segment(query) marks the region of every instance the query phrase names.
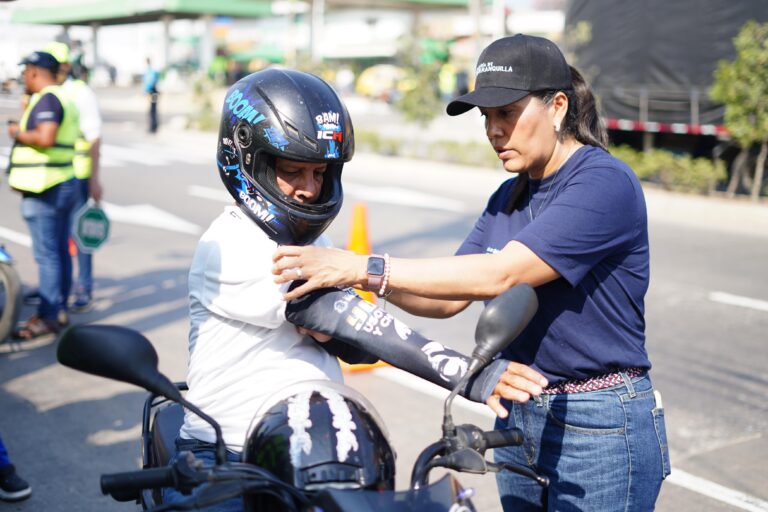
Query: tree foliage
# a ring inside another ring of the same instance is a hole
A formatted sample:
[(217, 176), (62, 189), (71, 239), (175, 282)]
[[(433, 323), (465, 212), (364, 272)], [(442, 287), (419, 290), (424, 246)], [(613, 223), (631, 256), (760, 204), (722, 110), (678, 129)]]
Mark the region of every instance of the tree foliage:
[(425, 126), (439, 113), (442, 107), (438, 85), (439, 81), (438, 76), (443, 60), (447, 58), (447, 49), (444, 54), (427, 40), (406, 36), (401, 41), (397, 60), (406, 72), (406, 77), (400, 85), (400, 96), (395, 103), (396, 108), (402, 113), (406, 120), (417, 122)]
[(710, 92), (711, 97), (725, 105), (725, 124), (732, 136), (745, 151), (754, 145), (760, 145), (760, 150), (755, 170), (755, 179), (753, 183), (752, 196), (756, 199), (760, 192), (768, 148), (768, 23), (760, 24), (754, 21), (748, 21), (733, 40), (737, 57), (732, 61), (720, 61), (714, 75), (715, 80)]

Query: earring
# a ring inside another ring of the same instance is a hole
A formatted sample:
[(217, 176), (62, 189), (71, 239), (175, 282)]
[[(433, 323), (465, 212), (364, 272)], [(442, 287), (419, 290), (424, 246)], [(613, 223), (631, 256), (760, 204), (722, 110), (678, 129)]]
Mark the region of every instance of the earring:
[(555, 124), (557, 125), (554, 125), (554, 131), (557, 133), (559, 133), (560, 129), (560, 125), (559, 124)]

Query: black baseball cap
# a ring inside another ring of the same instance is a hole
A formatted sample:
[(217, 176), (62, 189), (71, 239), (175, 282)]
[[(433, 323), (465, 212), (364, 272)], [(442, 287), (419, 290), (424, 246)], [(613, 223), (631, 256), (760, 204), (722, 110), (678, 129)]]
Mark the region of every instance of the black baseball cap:
[(23, 59), (19, 64), (22, 65), (30, 65), (50, 70), (54, 74), (58, 73), (59, 67), (59, 63), (54, 56), (49, 53), (40, 51), (35, 51)]
[(446, 110), (448, 115), (455, 116), (466, 112), (476, 106), (490, 108), (504, 106), (519, 100), (532, 92), (547, 90), (567, 90), (572, 89), (570, 68), (558, 47), (550, 40), (540, 37), (519, 34), (496, 40), (483, 50), (477, 63), (475, 90), (457, 98), (449, 103)]

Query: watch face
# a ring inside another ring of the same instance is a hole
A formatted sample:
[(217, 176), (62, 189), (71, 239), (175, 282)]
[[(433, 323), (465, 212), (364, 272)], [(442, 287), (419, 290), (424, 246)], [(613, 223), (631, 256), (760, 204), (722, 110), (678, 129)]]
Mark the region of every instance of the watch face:
[(373, 275), (384, 275), (385, 262), (384, 258), (380, 257), (369, 257), (367, 265), (367, 273)]

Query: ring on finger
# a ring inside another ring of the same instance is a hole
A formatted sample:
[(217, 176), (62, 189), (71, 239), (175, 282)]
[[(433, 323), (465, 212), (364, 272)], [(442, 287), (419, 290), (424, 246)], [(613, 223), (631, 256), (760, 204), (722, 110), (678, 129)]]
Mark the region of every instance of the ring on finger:
[(298, 280), (303, 278), (303, 272), (301, 268), (300, 267), (296, 267), (293, 269), (296, 274)]

